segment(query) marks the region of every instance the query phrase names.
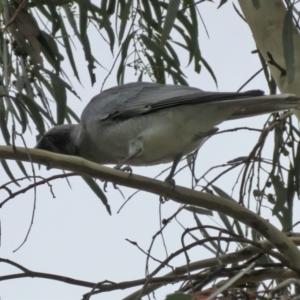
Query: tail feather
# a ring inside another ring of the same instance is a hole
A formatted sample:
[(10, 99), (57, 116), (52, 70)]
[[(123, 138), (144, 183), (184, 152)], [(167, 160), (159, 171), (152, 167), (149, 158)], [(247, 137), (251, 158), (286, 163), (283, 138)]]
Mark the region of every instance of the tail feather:
[(288, 94), (280, 94), (278, 95), (274, 95), (242, 99), (240, 101), (236, 100), (233, 100), (237, 106), (241, 105), (239, 109), (227, 119), (230, 120), (248, 117), (254, 116), (276, 112), (285, 110), (296, 109), (300, 110), (300, 98), (294, 95)]

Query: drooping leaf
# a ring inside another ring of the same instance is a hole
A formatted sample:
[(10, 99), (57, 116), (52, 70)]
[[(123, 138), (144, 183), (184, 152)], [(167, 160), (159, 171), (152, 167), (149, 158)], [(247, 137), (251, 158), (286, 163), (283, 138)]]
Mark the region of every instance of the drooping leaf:
[(66, 51), (67, 55), (68, 55), (69, 61), (75, 76), (80, 82), (79, 76), (74, 58), (72, 48), (71, 50), (71, 45), (69, 41), (69, 35), (65, 27), (62, 16), (60, 14), (60, 21), (61, 27), (62, 37)]
[(218, 7), (217, 6), (218, 9), (228, 1), (226, 0), (221, 0)]
[(8, 176), (11, 180), (13, 182), (18, 186), (20, 186), (20, 185), (13, 175), (6, 161), (6, 160), (1, 159), (0, 161), (3, 168)]
[(87, 0), (78, 0), (79, 10), (79, 24), (81, 40), (84, 41), (86, 37), (86, 33), (88, 25), (88, 14), (87, 3), (86, 5)]
[(149, 0), (143, 0), (141, 1), (144, 9), (144, 17), (147, 24), (148, 29), (149, 31), (150, 25), (151, 27), (153, 21), (152, 14), (152, 13)]
[[(52, 35), (54, 36), (56, 32), (60, 29), (60, 20), (59, 15), (56, 9), (56, 6), (53, 0), (44, 0), (49, 10), (51, 15), (52, 31)], [(64, 4), (59, 4), (62, 5)], [(38, 2), (37, 0), (36, 2)]]
[(88, 176), (82, 176), (83, 179), (102, 202), (106, 208), (109, 214), (111, 215), (111, 210), (106, 197), (105, 195), (98, 185), (94, 179)]
[(33, 120), (37, 127), (40, 132), (45, 132), (44, 122), (40, 112), (40, 110), (37, 104), (31, 99), (25, 95), (23, 94), (19, 94), (18, 99), (23, 105), (25, 105), (30, 113), (30, 118)]
[(221, 197), (232, 201), (237, 202), (234, 199), (221, 189), (218, 187), (214, 185), (212, 185), (213, 190)]
[(128, 49), (131, 41), (134, 36), (135, 32), (133, 32), (127, 36), (123, 43), (122, 43), (120, 64), (117, 73), (117, 80), (118, 84), (121, 84), (121, 80), (122, 74), (126, 73), (125, 72), (125, 59), (126, 61)]
[(54, 74), (50, 75), (54, 93), (54, 100), (56, 101), (57, 107), (57, 124), (63, 124), (66, 116), (67, 96), (65, 87), (59, 77)]
[(94, 62), (95, 64), (95, 59), (92, 54), (89, 39), (87, 35), (86, 35), (84, 40), (83, 43), (83, 47), (85, 55), (85, 58), (88, 63), (88, 69), (91, 81), (91, 83), (93, 86), (96, 81), (96, 77), (94, 71), (95, 67)]
[(162, 31), (162, 13), (160, 5), (160, 1), (158, 0), (149, 0), (154, 11), (156, 16), (156, 20), (159, 27), (157, 31), (160, 32)]
[(213, 216), (213, 211), (197, 207), (191, 206), (186, 206), (184, 209), (197, 214), (206, 215)]
[(119, 37), (118, 35), (119, 43), (120, 44), (123, 38), (125, 31), (127, 23), (129, 19), (130, 9), (132, 5), (133, 0), (127, 0), (127, 1), (120, 13), (119, 17), (121, 20), (119, 31)]
[(4, 102), (3, 97), (0, 97), (0, 128), (4, 139), (7, 145), (10, 145), (10, 134), (7, 127), (6, 110), (4, 104)]
[(154, 55), (156, 56), (160, 56), (169, 66), (174, 68), (176, 70), (181, 74), (183, 74), (180, 68), (174, 59), (170, 57), (166, 51), (162, 49), (161, 48), (157, 43), (152, 40), (151, 40), (146, 36), (142, 34), (140, 37), (142, 41), (146, 48), (153, 52)]
[(63, 60), (63, 56), (60, 53), (57, 45), (52, 36), (51, 36), (47, 33), (41, 30), (41, 34), (38, 39), (42, 47), (42, 51), (47, 60), (52, 66), (55, 70), (57, 74), (59, 73), (60, 69), (60, 61)]
[(218, 84), (217, 79), (212, 69), (205, 59), (204, 59), (201, 55), (200, 60), (209, 73), (213, 79), (216, 85), (217, 88), (218, 86)]
[[(199, 227), (199, 230), (203, 236), (203, 237), (208, 238), (210, 237), (210, 235), (206, 229), (204, 227), (201, 221), (196, 214), (195, 212), (194, 214), (194, 218), (198, 227)], [(218, 245), (214, 240), (210, 240), (209, 242), (214, 249), (213, 252), (215, 255), (217, 252), (221, 252), (219, 253), (223, 254), (223, 252)]]
[(24, 175), (26, 177), (28, 177), (28, 174), (24, 166), (23, 167), (23, 163), (20, 161), (16, 161), (17, 164), (21, 171)]
[(177, 13), (179, 9), (180, 4), (180, 0), (169, 0), (168, 4), (167, 13), (165, 19), (163, 28), (161, 36), (161, 42), (160, 46), (163, 48), (166, 42), (169, 37), (171, 31), (174, 25), (174, 23), (176, 19)]
[(110, 41), (110, 49), (113, 54), (113, 49), (115, 41), (115, 35), (113, 30), (111, 26), (111, 23), (109, 19), (110, 14), (109, 12), (112, 8), (112, 6), (114, 10), (115, 2), (116, 1), (110, 1), (108, 10), (107, 8), (106, 10), (107, 1), (105, 0), (106, 1), (101, 1), (101, 13), (102, 19), (100, 22), (100, 28), (103, 27), (107, 33), (108, 36)]
[(300, 197), (300, 143), (298, 143), (296, 153), (294, 164), (295, 188), (295, 189), (297, 193), (299, 199)]
[(107, 9), (107, 13), (108, 15), (112, 15), (115, 11), (116, 4), (116, 0), (109, 0), (109, 3)]
[(245, 268), (240, 271), (235, 275), (228, 280), (224, 285), (217, 289), (217, 291), (216, 291), (207, 298), (207, 300), (211, 300), (216, 298), (215, 297), (224, 291), (228, 288), (232, 286), (234, 283), (235, 282), (245, 274), (251, 269), (254, 267), (256, 262), (254, 262), (250, 264)]
[(276, 196), (276, 202), (272, 211), (273, 215), (276, 215), (283, 210), (283, 208), (287, 202), (287, 190), (285, 186), (284, 187), (284, 182), (282, 181), (278, 175), (276, 175), (270, 174), (270, 176), (272, 183), (273, 184)]

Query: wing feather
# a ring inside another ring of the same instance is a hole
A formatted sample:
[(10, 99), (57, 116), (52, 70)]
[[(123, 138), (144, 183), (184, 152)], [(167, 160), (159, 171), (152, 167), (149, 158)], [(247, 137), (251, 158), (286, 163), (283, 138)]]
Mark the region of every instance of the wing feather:
[(127, 119), (139, 115), (153, 112), (162, 109), (183, 105), (192, 105), (210, 102), (222, 102), (231, 101), (235, 99), (239, 99), (262, 96), (263, 92), (259, 90), (254, 90), (242, 93), (210, 92), (205, 92), (199, 89), (187, 86), (173, 85), (164, 85), (152, 83), (140, 82), (136, 82), (114, 87), (104, 91), (93, 98), (91, 100), (84, 110), (81, 117), (82, 122), (84, 122), (96, 119), (100, 120), (115, 119)]

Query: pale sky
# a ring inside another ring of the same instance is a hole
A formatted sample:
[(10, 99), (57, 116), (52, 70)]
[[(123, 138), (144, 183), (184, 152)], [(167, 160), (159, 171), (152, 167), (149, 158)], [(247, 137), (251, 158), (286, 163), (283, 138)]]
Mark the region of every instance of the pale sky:
[[(1, 257), (10, 259), (31, 270), (61, 275), (87, 281), (99, 282), (105, 280), (117, 282), (127, 281), (144, 278), (146, 256), (124, 239), (136, 241), (141, 248), (147, 251), (154, 235), (160, 228), (159, 208), (163, 218), (169, 218), (180, 206), (170, 200), (160, 206), (159, 197), (141, 191), (129, 201), (119, 214), (116, 213), (125, 200), (109, 183), (107, 197), (112, 210), (112, 216), (108, 215), (106, 209), (81, 178), (71, 177), (71, 190), (65, 180), (51, 181), (55, 199), (46, 185), (37, 188), (37, 205), (33, 227), (27, 241), (19, 251), (12, 253), (23, 242), (30, 224), (33, 204), (33, 190), (10, 200), (0, 212), (2, 233), (0, 253)], [(203, 26), (199, 23), (200, 39), (200, 48), (203, 56), (213, 69), (218, 80), (218, 91), (235, 91), (261, 67), (257, 55), (251, 54), (255, 47), (250, 30), (235, 12), (230, 2), (217, 9), (217, 3), (206, 2), (198, 6), (211, 38), (206, 36)], [(31, 279), (27, 278), (0, 282), (0, 295), (2, 300), (81, 299), (82, 294), (89, 292), (89, 289), (43, 279)], [(196, 170), (198, 177), (212, 166), (225, 163), (234, 158), (247, 155), (255, 144), (258, 134), (247, 131), (216, 135), (208, 141), (199, 152)], [(84, 88), (81, 88), (74, 78), (73, 83), (83, 102), (69, 94), (68, 103), (79, 114), (93, 96), (99, 92), (103, 80), (107, 73), (103, 68), (96, 68), (97, 83), (91, 88), (84, 58), (81, 53), (76, 61)], [(181, 248), (181, 235), (184, 231), (174, 219), (164, 232), (165, 240), (169, 254)], [(206, 90), (217, 90), (212, 78), (204, 68), (199, 76), (189, 67), (185, 72), (190, 85)], [(94, 51), (96, 58), (109, 70), (113, 60), (110, 50), (100, 47), (101, 40), (98, 34), (96, 39), (90, 38), (93, 49), (100, 48), (101, 54)], [(222, 129), (244, 126), (260, 128), (268, 116), (228, 122), (218, 127)], [(138, 289), (134, 288), (129, 290), (104, 293), (92, 297), (93, 300), (110, 300), (121, 299)], [(134, 173), (150, 177), (154, 177), (168, 165), (162, 165), (157, 167), (133, 168)], [(216, 185), (230, 194), (237, 172), (218, 181)], [(201, 246), (190, 252), (191, 262), (214, 256)], [(151, 254), (162, 261), (166, 256), (161, 237), (158, 237)], [(261, 89), (269, 93), (262, 73), (250, 83), (246, 89)], [(192, 227), (196, 226), (193, 216), (190, 212), (182, 212), (178, 218), (185, 227)], [(179, 285), (170, 285), (155, 291), (156, 299), (163, 299), (169, 293), (174, 292)], [(174, 178), (178, 184), (189, 187), (191, 182), (189, 173), (186, 169)], [(61, 174), (59, 170), (47, 170), (43, 167), (34, 166), (38, 175), (48, 177), (54, 174)], [(210, 217), (200, 216), (203, 224), (223, 225), (215, 213), (214, 221)], [(0, 275), (5, 275), (20, 271), (5, 264), (0, 264)], [(105, 89), (116, 85), (115, 71), (106, 82)], [(175, 267), (186, 263), (183, 255), (170, 262)], [(36, 137), (27, 132), (26, 137), (27, 145), (34, 146)], [(133, 193), (133, 189), (120, 187), (126, 198)], [(138, 78), (127, 72), (126, 82), (136, 81)], [(16, 177), (22, 176), (12, 161), (11, 165)], [(187, 53), (182, 53), (180, 57), (184, 57), (183, 66), (187, 63)], [(171, 271), (169, 268), (164, 268), (159, 276)], [(0, 190), (1, 199), (7, 197), (6, 192)], [(151, 271), (157, 264), (150, 260)], [(272, 146), (272, 138), (269, 138), (268, 149)], [(18, 138), (17, 145), (22, 146), (22, 142)], [(6, 182), (2, 170), (2, 183)], [(30, 173), (30, 164), (26, 166)]]

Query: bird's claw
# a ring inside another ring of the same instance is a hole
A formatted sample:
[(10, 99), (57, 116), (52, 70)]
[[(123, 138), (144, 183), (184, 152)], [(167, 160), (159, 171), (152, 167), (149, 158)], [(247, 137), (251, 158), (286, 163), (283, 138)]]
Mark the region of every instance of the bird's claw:
[[(129, 166), (128, 165), (123, 167), (119, 167), (118, 165), (114, 167), (115, 169), (120, 170), (126, 172), (130, 173), (129, 174), (129, 178), (132, 174), (132, 168)], [(106, 188), (107, 190), (108, 181), (105, 181), (103, 189), (106, 193), (107, 191)], [(117, 184), (113, 183), (114, 188), (117, 189), (118, 189)]]
[(126, 166), (119, 168), (121, 170), (125, 172), (128, 172), (131, 177), (132, 173), (132, 168), (130, 166), (126, 165)]
[(171, 185), (173, 190), (175, 189), (176, 184), (175, 180), (171, 177), (168, 176), (165, 180), (165, 182)]
[[(175, 181), (172, 177), (168, 176), (165, 180), (166, 183), (170, 184), (173, 190), (174, 190), (176, 185)], [(160, 196), (160, 201), (162, 204), (169, 200), (169, 198), (162, 196)]]
[(170, 199), (168, 198), (163, 196), (159, 196), (159, 200), (161, 204), (163, 204)]

